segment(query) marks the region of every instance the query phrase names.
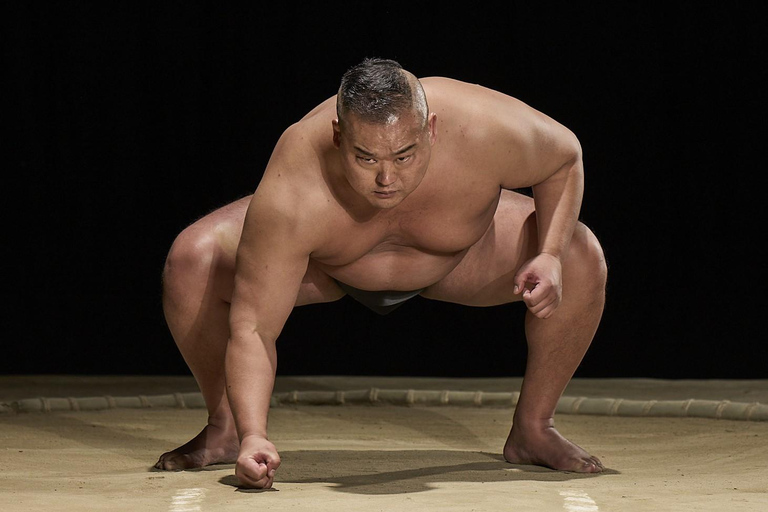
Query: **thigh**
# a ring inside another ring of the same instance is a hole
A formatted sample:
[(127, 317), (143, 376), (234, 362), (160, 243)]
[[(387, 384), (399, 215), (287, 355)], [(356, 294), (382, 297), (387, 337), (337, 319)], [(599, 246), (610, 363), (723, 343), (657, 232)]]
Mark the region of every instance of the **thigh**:
[(513, 294), (513, 278), (518, 268), (526, 261), (536, 254), (538, 245), (533, 198), (511, 191), (503, 191), (493, 221), (482, 238), (468, 250), (466, 255), (455, 269), (443, 279), (426, 289), (421, 295), (426, 298), (474, 306), (490, 306), (521, 300), (521, 296)]
[[(206, 248), (210, 253), (211, 261), (209, 277), (213, 278), (212, 289), (223, 301), (230, 302), (234, 288), (234, 278), (236, 270), (236, 257), (245, 217), (252, 196), (247, 196), (217, 209), (198, 220), (185, 230), (184, 236), (194, 246)], [(311, 259), (299, 290), (296, 306), (337, 300), (345, 295), (333, 279), (317, 268)]]

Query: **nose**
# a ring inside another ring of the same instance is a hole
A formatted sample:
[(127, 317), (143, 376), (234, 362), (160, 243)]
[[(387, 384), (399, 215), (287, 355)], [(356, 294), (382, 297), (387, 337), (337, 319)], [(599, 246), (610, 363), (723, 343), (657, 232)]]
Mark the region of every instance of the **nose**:
[(380, 169), (376, 177), (376, 183), (382, 187), (386, 187), (394, 184), (397, 178), (393, 170), (390, 166), (385, 163)]

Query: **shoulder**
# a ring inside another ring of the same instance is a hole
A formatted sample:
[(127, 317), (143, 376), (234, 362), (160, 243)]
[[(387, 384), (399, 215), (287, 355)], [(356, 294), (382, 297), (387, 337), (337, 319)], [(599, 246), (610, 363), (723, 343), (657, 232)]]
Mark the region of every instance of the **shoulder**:
[(553, 119), (525, 102), (509, 94), (478, 84), (470, 83), (444, 77), (426, 77), (421, 80), (431, 107), (441, 110), (448, 116), (459, 116), (472, 121), (479, 126), (489, 126), (495, 129), (503, 128), (521, 133), (552, 129), (562, 126)]
[(317, 229), (323, 218), (327, 217), (330, 193), (323, 177), (323, 165), (315, 143), (312, 131), (300, 121), (286, 129), (277, 143), (251, 201), (246, 218), (245, 230), (256, 229), (279, 233), (283, 236), (298, 237), (313, 245), (318, 234)]
[(477, 84), (444, 77), (427, 77), (420, 80), (424, 88), (429, 104), (455, 110), (484, 112), (490, 109), (503, 108), (501, 109), (533, 110), (532, 108), (520, 100), (508, 94)]
[(461, 126), (462, 135), (485, 145), (498, 143), (508, 147), (511, 145), (517, 152), (529, 150), (536, 152), (540, 150), (573, 151), (579, 149), (578, 142), (573, 132), (559, 122), (523, 101), (508, 94), (477, 84), (473, 84), (443, 77), (427, 77), (422, 80), (430, 107), (446, 125), (446, 128)]

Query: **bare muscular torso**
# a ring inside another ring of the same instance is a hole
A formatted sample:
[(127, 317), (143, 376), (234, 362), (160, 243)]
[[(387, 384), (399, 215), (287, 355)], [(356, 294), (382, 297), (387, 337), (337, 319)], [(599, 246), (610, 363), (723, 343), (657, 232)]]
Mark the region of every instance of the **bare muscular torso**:
[[(481, 87), (442, 78), (422, 79), (431, 113), (425, 126), (422, 112), (401, 109), (384, 122), (369, 123), (348, 112), (336, 123), (335, 99), (331, 97), (282, 134), (241, 224), (242, 200), (201, 230), (225, 239), (215, 253), (202, 302), (197, 294), (185, 298), (183, 312), (204, 334), (190, 335), (189, 354), (213, 344), (207, 340), (229, 334), (228, 344), (200, 353), (195, 366), (206, 379), (202, 384), (211, 417), (230, 406), (239, 437), (226, 438), (230, 451), (240, 441), (237, 476), (250, 486), (268, 487), (280, 462), (274, 445), (267, 440), (267, 419), (277, 362), (276, 342), (294, 306), (340, 299), (344, 292), (331, 278), (364, 290), (418, 290), (429, 299), (481, 306), (524, 300), (531, 316), (527, 316), (530, 372), (516, 409), (515, 426), (503, 451), (507, 460), (575, 471), (600, 471), (600, 462), (559, 435), (551, 422), (556, 403), (596, 328), (594, 311), (601, 310), (600, 284), (592, 284), (599, 273), (600, 251), (587, 251), (588, 237), (582, 228), (579, 245), (571, 246), (584, 184), (579, 143), (569, 130), (514, 98)], [(232, 453), (213, 459), (210, 441), (222, 427), (211, 428), (176, 451), (181, 453), (196, 449), (205, 463), (233, 459)], [(238, 237), (233, 286), (230, 294), (231, 247)], [(536, 200), (514, 193), (512, 189), (531, 186)], [(570, 294), (563, 299), (563, 276), (568, 276)], [(223, 302), (206, 300), (214, 292)], [(227, 375), (219, 371), (223, 356)], [(220, 321), (228, 317), (228, 330)]]
[[(492, 221), (504, 189), (528, 186), (535, 181), (530, 172), (515, 173), (515, 166), (525, 166), (525, 129), (516, 143), (514, 125), (496, 126), (482, 115), (488, 109), (507, 109), (521, 124), (541, 122), (540, 114), (514, 99), (480, 87), (442, 78), (427, 78), (422, 80), (431, 111), (437, 114), (437, 135), (427, 172), (419, 186), (396, 207), (373, 212), (360, 210), (344, 199), (343, 178), (339, 176), (337, 149), (333, 146), (331, 124), (336, 115), (334, 98), (328, 99), (293, 126), (284, 147), (278, 144), (264, 178), (280, 169), (292, 183), (299, 200), (294, 207), (312, 211), (306, 222), (312, 222), (313, 243), (310, 255), (311, 262), (331, 277), (361, 289), (376, 290), (412, 290), (426, 287), (446, 276), (461, 260), (467, 249), (483, 237)], [(270, 187), (271, 180), (265, 179), (260, 187)], [(282, 165), (282, 159), (291, 159), (290, 164)], [(304, 146), (300, 152), (295, 145), (300, 143)]]
[(323, 246), (311, 254), (312, 261), (331, 277), (361, 289), (378, 290), (411, 290), (423, 288), (437, 282), (456, 266), (468, 248), (481, 238), (492, 221), (501, 192), (499, 186), (489, 181), (469, 188), (458, 179), (464, 163), (451, 159), (438, 150), (420, 186), (397, 207), (379, 212), (371, 219), (359, 222), (337, 204), (332, 210), (329, 221), (333, 228), (332, 235)]

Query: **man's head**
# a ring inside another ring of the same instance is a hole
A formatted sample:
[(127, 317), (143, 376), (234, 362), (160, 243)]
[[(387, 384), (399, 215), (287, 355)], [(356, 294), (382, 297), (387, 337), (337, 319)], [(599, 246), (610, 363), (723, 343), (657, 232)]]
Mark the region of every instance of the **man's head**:
[(428, 106), (422, 86), (414, 75), (406, 71), (396, 61), (383, 59), (365, 59), (363, 62), (351, 68), (343, 75), (337, 97), (337, 116), (341, 124), (349, 112), (356, 115), (360, 120), (374, 124), (382, 124), (391, 123), (405, 112), (414, 112), (426, 125), (428, 114)]
[(343, 171), (352, 188), (377, 208), (390, 208), (396, 206), (419, 185), (427, 170), (431, 154), (431, 147), (435, 140), (436, 116), (429, 113), (426, 97), (419, 80), (393, 60), (367, 59), (345, 72), (337, 97), (337, 119), (333, 122), (334, 142), (341, 153)]

